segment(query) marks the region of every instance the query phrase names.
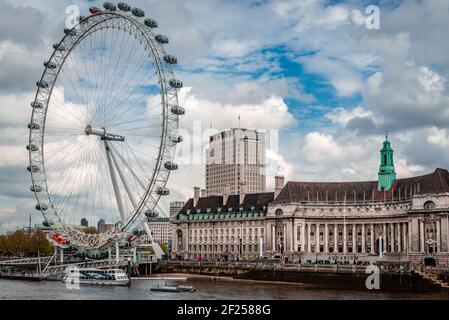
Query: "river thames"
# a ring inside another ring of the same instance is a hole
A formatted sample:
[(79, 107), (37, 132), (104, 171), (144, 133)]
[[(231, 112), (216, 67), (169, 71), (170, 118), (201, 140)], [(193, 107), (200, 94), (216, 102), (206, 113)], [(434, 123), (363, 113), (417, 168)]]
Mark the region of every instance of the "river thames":
[[(375, 300), (386, 299), (390, 300), (401, 299), (405, 300), (416, 299), (426, 299), (449, 300), (449, 294), (435, 293), (392, 292), (351, 290), (339, 290), (309, 287), (301, 284), (260, 282), (228, 279), (214, 280), (207, 277), (190, 277), (186, 280), (133, 280), (131, 287), (116, 287), (81, 285), (79, 289), (67, 289), (65, 283), (58, 281), (48, 281), (34, 282), (0, 279), (0, 300), (10, 299), (31, 300), (39, 299), (48, 300), (171, 300), (219, 300), (223, 299), (232, 300), (254, 300), (258, 299), (289, 300), (316, 300), (320, 299), (333, 300)], [(176, 293), (168, 292), (155, 292), (150, 290), (157, 285), (179, 285), (193, 285), (197, 291)]]

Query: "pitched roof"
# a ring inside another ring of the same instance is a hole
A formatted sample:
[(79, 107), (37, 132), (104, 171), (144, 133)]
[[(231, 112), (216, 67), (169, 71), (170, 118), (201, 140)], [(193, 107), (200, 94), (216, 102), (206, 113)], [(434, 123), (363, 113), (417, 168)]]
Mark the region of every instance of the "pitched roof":
[(396, 179), (393, 184), (390, 190), (383, 192), (377, 191), (377, 181), (347, 182), (295, 182), (289, 181), (284, 187), (274, 201), (274, 203), (305, 202), (322, 202), (326, 201), (333, 202), (343, 202), (346, 194), (346, 202), (376, 200), (405, 199), (416, 193), (438, 193), (449, 192), (449, 172), (445, 169), (437, 168), (434, 172), (426, 175), (402, 179)]
[(274, 200), (274, 192), (267, 192), (265, 193), (246, 194), (244, 199), (242, 205), (239, 204), (239, 195), (231, 195), (229, 196), (225, 205), (223, 205), (223, 196), (212, 196), (199, 198), (196, 207), (193, 206), (193, 199), (191, 198), (186, 202), (184, 206), (179, 213), (187, 213), (187, 209), (188, 210), (194, 211), (195, 214), (199, 208), (201, 213), (206, 213), (207, 209), (211, 209), (212, 212), (216, 212), (218, 207), (224, 212), (231, 208), (235, 211), (238, 211), (240, 207), (243, 207), (243, 210), (248, 211), (252, 208), (258, 211), (266, 209), (269, 203)]

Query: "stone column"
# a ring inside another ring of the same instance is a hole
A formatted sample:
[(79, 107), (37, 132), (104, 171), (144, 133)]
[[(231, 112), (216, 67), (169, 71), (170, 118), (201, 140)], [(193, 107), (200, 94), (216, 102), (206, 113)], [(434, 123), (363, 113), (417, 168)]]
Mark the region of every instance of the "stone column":
[(308, 233), (307, 237), (308, 237), (307, 241), (308, 247), (308, 251), (310, 254), (311, 250), (311, 238), (312, 240), (311, 234), (312, 224), (310, 223), (308, 223)]
[(289, 250), (287, 248), (287, 242), (288, 236), (287, 231), (287, 227), (284, 223), (282, 226), (283, 230), (283, 245), (284, 251), (285, 251)]
[(441, 248), (442, 252), (448, 252), (449, 237), (448, 218), (447, 216), (441, 218), (441, 237), (442, 243)]
[(324, 252), (327, 253), (329, 252), (329, 245), (328, 240), (329, 230), (327, 222), (325, 225), (324, 232)]
[(320, 251), (320, 224), (317, 223), (315, 229), (315, 253), (321, 252)]
[(383, 241), (382, 248), (383, 252), (386, 253), (387, 251), (387, 246), (388, 248), (387, 241), (387, 232), (386, 223), (383, 224), (382, 241)]
[(334, 249), (334, 253), (338, 253), (338, 224), (334, 223), (334, 244), (333, 242)]
[(370, 253), (374, 254), (375, 252), (375, 240), (374, 242), (375, 236), (375, 231), (374, 224), (371, 224), (371, 236), (370, 240), (371, 248)]
[(394, 227), (394, 223), (391, 223), (390, 226), (390, 240), (391, 252), (394, 253), (395, 251), (395, 244)]
[[(271, 226), (271, 230), (272, 244), (272, 251), (275, 252), (276, 252), (276, 234), (275, 225), (274, 222)], [(242, 234), (239, 236), (242, 237)]]
[(409, 252), (419, 252), (419, 233), (418, 220), (416, 219), (412, 219), (408, 224), (408, 236)]
[(437, 251), (438, 253), (441, 252), (441, 233), (440, 220), (437, 220), (436, 223), (436, 235), (437, 247)]
[(353, 223), (352, 226), (352, 252), (353, 254), (357, 252), (357, 233), (356, 224)]
[(293, 218), (292, 222), (293, 232), (292, 238), (293, 237), (292, 241), (293, 243), (293, 251), (295, 251), (296, 253), (298, 246), (298, 242), (297, 240), (298, 236), (297, 231), (298, 227), (297, 223), (296, 225)]
[(408, 232), (407, 228), (407, 224), (406, 222), (402, 224), (402, 231), (403, 247), (403, 252), (406, 253), (408, 249), (407, 238), (407, 232)]
[(420, 252), (424, 253), (425, 251), (424, 233), (424, 221), (420, 220), (419, 221), (420, 239)]
[(402, 252), (402, 248), (401, 243), (402, 239), (401, 234), (401, 225), (403, 224), (399, 223), (397, 225), (397, 235), (398, 251), (399, 253)]
[(366, 234), (365, 225), (363, 222), (362, 227), (362, 253), (365, 253), (366, 251)]
[(347, 249), (347, 228), (345, 222), (343, 225), (343, 253), (346, 254), (347, 254), (348, 250)]
[(306, 234), (305, 235), (306, 230), (305, 227), (305, 223), (302, 223), (301, 228), (301, 250), (302, 252), (306, 252), (306, 244), (305, 240)]

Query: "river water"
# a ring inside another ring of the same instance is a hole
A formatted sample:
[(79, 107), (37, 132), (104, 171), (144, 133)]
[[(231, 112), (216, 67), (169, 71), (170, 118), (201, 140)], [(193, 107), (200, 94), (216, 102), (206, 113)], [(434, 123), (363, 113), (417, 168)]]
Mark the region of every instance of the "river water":
[[(94, 300), (143, 300), (214, 300), (227, 299), (231, 300), (242, 299), (254, 300), (252, 299), (299, 300), (310, 299), (314, 300), (321, 299), (342, 300), (355, 299), (442, 299), (449, 300), (449, 294), (435, 293), (389, 292), (363, 290), (335, 290), (311, 288), (300, 284), (257, 282), (253, 281), (225, 279), (213, 280), (208, 277), (193, 277), (187, 276), (187, 280), (133, 280), (131, 287), (109, 287), (86, 285), (81, 285), (79, 289), (68, 289), (64, 283), (59, 281), (48, 281), (34, 282), (0, 279), (0, 300), (9, 299), (18, 299), (31, 300), (35, 299), (56, 300), (77, 300), (81, 299)], [(158, 285), (194, 285), (196, 292), (167, 293), (150, 291), (150, 289)]]

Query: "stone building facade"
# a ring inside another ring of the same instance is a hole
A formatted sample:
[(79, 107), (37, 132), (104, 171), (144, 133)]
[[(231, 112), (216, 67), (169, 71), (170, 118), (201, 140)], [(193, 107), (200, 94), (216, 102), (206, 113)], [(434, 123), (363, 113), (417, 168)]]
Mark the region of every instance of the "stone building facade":
[(173, 247), (173, 253), (172, 258), (178, 258), (194, 260), (225, 261), (248, 260), (256, 259), (263, 250), (263, 242), (261, 242), (265, 237), (265, 221), (268, 205), (274, 198), (274, 192), (269, 193), (247, 194), (201, 197), (195, 197), (188, 200), (182, 210), (170, 221), (176, 226), (172, 235)]
[(174, 225), (172, 237), (174, 243), (173, 254), (184, 259), (229, 260), (267, 258), (281, 256), (290, 262), (313, 263), (317, 261), (323, 263), (332, 263), (336, 260), (351, 261), (375, 260), (382, 259), (388, 261), (411, 261), (415, 263), (431, 262), (441, 265), (449, 265), (449, 172), (445, 169), (438, 169), (427, 175), (396, 180), (391, 145), (387, 140), (382, 149), (378, 180), (361, 182), (289, 182), (284, 185), (283, 177), (276, 177), (274, 193), (264, 193), (246, 194), (244, 186), (239, 195), (199, 197), (197, 193), (171, 221)]
[(269, 206), (266, 218), (266, 256), (281, 253), (291, 261), (312, 262), (316, 260), (331, 261), (342, 257), (351, 259), (368, 260), (373, 257), (391, 261), (402, 261), (423, 262), (426, 257), (434, 259), (440, 264), (448, 264), (448, 254), (449, 174), (447, 170), (438, 169), (433, 173), (418, 177), (395, 180), (390, 191), (377, 192), (377, 182), (333, 183), (314, 183), (288, 182), (273, 202)]

